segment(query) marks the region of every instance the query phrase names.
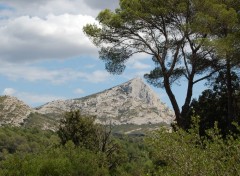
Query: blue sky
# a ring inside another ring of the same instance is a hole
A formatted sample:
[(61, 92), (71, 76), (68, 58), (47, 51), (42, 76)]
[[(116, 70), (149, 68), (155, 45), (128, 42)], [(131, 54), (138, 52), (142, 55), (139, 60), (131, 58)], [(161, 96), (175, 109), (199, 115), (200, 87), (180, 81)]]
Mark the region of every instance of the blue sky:
[[(128, 61), (126, 71), (121, 75), (110, 75), (105, 69), (104, 63), (98, 59), (98, 50), (82, 32), (82, 27), (88, 23), (94, 23), (96, 15), (102, 10), (106, 8), (115, 9), (119, 1), (115, 0), (107, 0), (103, 1), (95, 0), (40, 0), (36, 1), (20, 0), (2, 0), (0, 3), (0, 58), (1, 62), (0, 67), (0, 93), (3, 95), (10, 95), (15, 96), (22, 100), (32, 107), (38, 106), (50, 101), (58, 99), (64, 99), (77, 98), (101, 91), (129, 80), (137, 76), (142, 77), (144, 73), (149, 72), (154, 66), (150, 57), (143, 55), (139, 55), (135, 56)], [(184, 81), (181, 86), (174, 86), (174, 91), (180, 105), (183, 103), (186, 90)], [(161, 100), (171, 106), (164, 90), (151, 87), (158, 93)], [(200, 82), (194, 92), (194, 97), (197, 97), (204, 87)]]

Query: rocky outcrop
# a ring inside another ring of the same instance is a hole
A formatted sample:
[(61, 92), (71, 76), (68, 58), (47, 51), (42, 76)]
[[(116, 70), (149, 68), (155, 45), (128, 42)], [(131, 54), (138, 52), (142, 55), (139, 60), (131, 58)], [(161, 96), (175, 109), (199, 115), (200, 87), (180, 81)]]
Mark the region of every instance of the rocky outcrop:
[(32, 109), (27, 105), (23, 102), (14, 97), (8, 96), (1, 96), (0, 99), (0, 126), (3, 124), (10, 124), (16, 126), (20, 126), (29, 115), (32, 111)]
[(102, 92), (78, 99), (64, 100), (60, 100), (51, 102), (44, 105), (36, 109), (37, 113), (48, 115), (46, 114), (58, 116), (66, 111), (75, 110), (80, 110), (84, 114), (88, 114), (96, 116), (98, 123), (108, 123), (110, 122), (115, 125), (130, 124), (140, 125), (145, 124), (150, 124), (165, 123), (169, 124), (173, 121), (174, 117), (173, 113), (165, 104), (161, 102), (156, 93), (148, 86), (143, 82), (141, 78), (136, 78), (127, 82), (112, 88), (106, 90)]
[(8, 96), (0, 96), (0, 126), (4, 124), (10, 124), (16, 126), (35, 127), (43, 129), (50, 129), (54, 131), (57, 129), (59, 123), (59, 119), (63, 117), (64, 112), (72, 110), (80, 110), (82, 114), (92, 115), (96, 116), (96, 122), (104, 124), (111, 123), (115, 126), (117, 132), (124, 132), (128, 133), (133, 131), (141, 133), (143, 131), (159, 127), (159, 123), (170, 124), (174, 119), (174, 113), (163, 103), (162, 103), (155, 92), (139, 78), (136, 78), (122, 84), (98, 93), (81, 98), (75, 99), (53, 101), (37, 108), (32, 109), (23, 102), (14, 97)]

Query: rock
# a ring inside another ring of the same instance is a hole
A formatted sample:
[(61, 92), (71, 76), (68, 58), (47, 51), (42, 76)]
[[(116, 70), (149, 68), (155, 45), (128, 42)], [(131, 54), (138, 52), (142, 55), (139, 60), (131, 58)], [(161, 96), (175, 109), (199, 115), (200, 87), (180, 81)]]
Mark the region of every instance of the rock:
[(0, 99), (0, 126), (3, 124), (11, 124), (15, 126), (20, 126), (28, 116), (33, 110), (27, 105), (23, 102), (14, 97), (8, 96), (1, 96)]
[(0, 96), (0, 126), (4, 124), (10, 124), (14, 126), (34, 127), (44, 129), (48, 129), (56, 131), (58, 127), (59, 121), (63, 116), (64, 112), (72, 110), (80, 110), (82, 114), (91, 115), (96, 116), (96, 123), (107, 124), (111, 123), (112, 124), (119, 127), (117, 132), (122, 131), (128, 132), (137, 131), (141, 132), (145, 129), (156, 129), (160, 123), (169, 125), (174, 119), (174, 113), (165, 104), (161, 102), (157, 95), (149, 86), (145, 84), (141, 78), (136, 78), (127, 82), (101, 92), (81, 98), (75, 99), (53, 101), (34, 109), (31, 108), (23, 102), (14, 97), (8, 96)]
[(80, 110), (83, 114), (87, 114), (96, 116), (97, 118), (96, 122), (101, 123), (108, 123), (110, 122), (115, 125), (130, 124), (140, 125), (145, 124), (150, 124), (165, 123), (170, 124), (174, 119), (174, 114), (165, 104), (161, 102), (156, 93), (148, 86), (143, 82), (141, 78), (136, 78), (122, 84), (98, 93), (81, 98), (77, 99), (63, 100), (59, 100), (48, 103), (36, 109), (37, 112), (41, 114), (45, 114), (53, 115), (57, 117), (66, 111), (75, 110)]

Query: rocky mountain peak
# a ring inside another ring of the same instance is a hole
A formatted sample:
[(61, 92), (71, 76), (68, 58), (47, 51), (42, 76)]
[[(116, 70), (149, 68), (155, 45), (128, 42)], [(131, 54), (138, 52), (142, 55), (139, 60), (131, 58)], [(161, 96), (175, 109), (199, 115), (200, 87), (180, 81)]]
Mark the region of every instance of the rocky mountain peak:
[(165, 104), (161, 102), (157, 94), (140, 78), (138, 77), (131, 80), (101, 92), (84, 97), (75, 99), (53, 101), (34, 109), (32, 109), (26, 104), (15, 97), (7, 96), (0, 96), (0, 126), (4, 124), (10, 124), (16, 126), (37, 127), (43, 129), (47, 129), (56, 130), (60, 119), (63, 117), (64, 112), (72, 110), (80, 110), (82, 114), (91, 115), (96, 116), (96, 123), (100, 123), (105, 124), (110, 122), (116, 127), (116, 131), (134, 132), (138, 131), (139, 132), (145, 129), (156, 129), (160, 123), (169, 124), (174, 120), (174, 113)]
[(135, 124), (139, 125), (151, 123), (161, 123), (163, 122), (169, 124), (173, 121), (174, 117), (173, 112), (164, 104), (160, 100), (155, 92), (147, 85), (146, 85), (142, 79), (138, 77), (119, 85), (101, 92), (81, 98), (75, 99), (54, 101), (42, 106), (37, 109), (37, 112), (43, 114), (61, 114), (66, 111), (73, 110), (79, 110), (83, 113), (93, 115), (97, 117), (97, 122), (102, 123), (109, 121), (117, 125), (126, 124)]
[(148, 85), (147, 86), (144, 82), (140, 77), (137, 77), (127, 82), (120, 85), (119, 87), (127, 93), (131, 97), (135, 99), (140, 99), (146, 103), (153, 105), (153, 104), (156, 100), (157, 102), (158, 96)]
[(8, 96), (1, 96), (0, 99), (0, 125), (3, 124), (11, 124), (17, 126), (24, 122), (23, 121), (32, 111), (32, 109), (22, 101), (18, 100), (16, 97)]

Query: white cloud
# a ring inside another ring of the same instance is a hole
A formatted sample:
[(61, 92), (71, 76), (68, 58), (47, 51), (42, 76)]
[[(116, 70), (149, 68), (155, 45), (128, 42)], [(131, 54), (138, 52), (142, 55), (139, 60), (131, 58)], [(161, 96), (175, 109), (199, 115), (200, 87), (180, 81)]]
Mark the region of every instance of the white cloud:
[(88, 64), (90, 65), (85, 65), (85, 68), (89, 68), (87, 69), (93, 68), (97, 65), (94, 64)]
[(30, 105), (37, 105), (42, 104), (55, 100), (60, 100), (66, 99), (65, 97), (49, 95), (45, 94), (38, 94), (27, 92), (20, 92), (18, 91), (13, 88), (5, 88), (3, 92), (3, 96), (4, 95), (14, 96), (23, 101), (27, 104)]
[[(13, 16), (20, 16), (26, 14), (28, 14), (32, 16), (38, 16), (42, 17), (48, 14), (52, 13), (57, 15), (65, 13), (78, 14), (85, 14), (90, 15), (96, 17), (100, 10), (102, 10), (108, 8), (112, 9), (112, 10), (118, 7), (118, 0), (106, 0), (102, 1), (96, 0), (29, 0), (1, 0), (0, 4), (1, 3), (8, 8), (13, 9), (15, 10), (9, 11), (8, 15)], [(1, 15), (1, 10), (0, 13)]]
[(92, 83), (97, 83), (107, 81), (110, 76), (110, 74), (105, 70), (97, 70), (93, 72), (87, 73), (89, 72), (84, 72), (70, 68), (61, 69), (57, 70), (51, 70), (44, 68), (34, 66), (18, 64), (13, 64), (5, 63), (3, 62), (0, 66), (0, 74), (5, 76), (12, 80), (21, 80), (21, 79), (33, 82), (36, 81), (48, 81), (54, 84), (60, 84), (75, 80), (81, 79)]
[(84, 0), (31, 0), (33, 1), (25, 0), (2, 0), (2, 3), (14, 9), (15, 10), (11, 12), (13, 13), (9, 13), (10, 16), (20, 16), (24, 14), (28, 14), (32, 16), (44, 16), (47, 14), (51, 13), (59, 15), (67, 12), (73, 14), (82, 13), (80, 14), (96, 15), (98, 11), (97, 11), (85, 3), (84, 4)]
[(151, 67), (151, 65), (143, 63), (142, 61), (146, 61), (144, 62), (148, 61), (146, 62), (150, 63), (154, 62), (152, 60), (152, 56), (149, 55), (144, 53), (139, 53), (134, 55), (132, 56), (134, 57), (132, 57), (128, 60), (126, 64), (127, 66), (127, 67), (139, 70), (147, 69), (148, 71)]
[(76, 94), (81, 94), (85, 93), (85, 91), (79, 88), (77, 89), (75, 89), (74, 92)]
[(134, 55), (129, 59), (128, 63), (133, 63), (138, 61), (147, 60), (152, 60), (152, 56), (145, 53), (138, 53)]
[(128, 80), (132, 79), (136, 77), (142, 77), (140, 78), (144, 79), (144, 74), (148, 73), (148, 71), (139, 71), (137, 72), (125, 73), (121, 76), (124, 76), (122, 77)]
[(16, 94), (16, 90), (12, 88), (5, 88), (3, 92), (3, 95), (11, 95), (9, 96), (14, 95), (15, 92)]
[(65, 97), (57, 96), (42, 94), (37, 94), (26, 92), (17, 92), (15, 96), (23, 101), (29, 105), (43, 104), (49, 102), (56, 100), (62, 100), (66, 99)]
[(106, 8), (114, 9), (118, 6), (119, 0), (106, 0), (102, 1), (94, 0), (36, 0), (31, 1), (27, 0), (2, 0), (0, 3), (1, 7), (3, 7), (0, 11), (0, 41), (1, 39), (0, 48), (0, 60), (4, 60), (10, 62), (28, 62), (45, 59), (62, 59), (76, 57), (80, 55), (89, 55), (97, 57), (97, 49), (82, 32), (82, 27), (87, 23), (95, 23), (95, 17), (100, 11)]
[(106, 0), (102, 1), (96, 0), (84, 0), (85, 3), (90, 7), (96, 9), (102, 9), (109, 8), (113, 10), (117, 7), (118, 7), (119, 0)]
[(110, 77), (110, 75), (107, 71), (103, 70), (105, 71), (99, 70), (97, 70), (91, 73), (92, 74), (88, 74), (87, 73), (86, 78), (89, 82), (96, 83), (103, 82), (109, 79)]
[(9, 20), (6, 24), (0, 27), (0, 41), (1, 39), (0, 48), (0, 60), (4, 60), (10, 62), (32, 62), (37, 60), (50, 59), (63, 59), (75, 57), (82, 55), (97, 56), (97, 49), (85, 35), (82, 30), (83, 26), (88, 23), (94, 23), (96, 22), (93, 17), (89, 16), (79, 15), (64, 14), (62, 15), (49, 15), (44, 19), (37, 17), (22, 16), (14, 19)]
[(141, 70), (142, 69), (147, 69), (151, 68), (151, 65), (146, 64), (136, 61), (138, 62), (132, 63), (134, 64), (130, 67), (132, 68)]

